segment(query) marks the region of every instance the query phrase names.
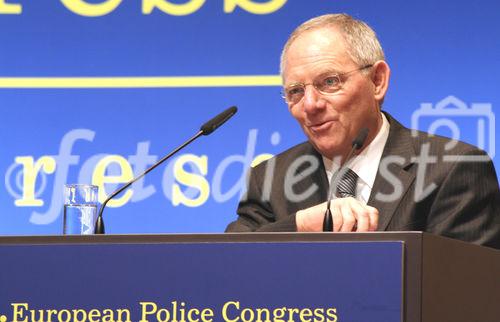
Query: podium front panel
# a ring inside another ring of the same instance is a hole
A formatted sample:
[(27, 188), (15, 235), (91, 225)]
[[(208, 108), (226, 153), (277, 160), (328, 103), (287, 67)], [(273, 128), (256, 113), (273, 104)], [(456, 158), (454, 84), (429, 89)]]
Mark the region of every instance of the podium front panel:
[(49, 320), (56, 321), (196, 321), (342, 321), (401, 322), (403, 313), (403, 271), (404, 243), (396, 241), (356, 242), (201, 242), (134, 243), (86, 243), (0, 244), (0, 320), (11, 321)]

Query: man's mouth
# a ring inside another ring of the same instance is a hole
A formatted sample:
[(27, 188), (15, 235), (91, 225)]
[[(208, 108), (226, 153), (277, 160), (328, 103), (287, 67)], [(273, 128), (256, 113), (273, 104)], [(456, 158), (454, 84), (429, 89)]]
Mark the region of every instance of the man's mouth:
[(326, 130), (330, 128), (330, 126), (335, 122), (330, 120), (329, 121), (319, 122), (313, 124), (308, 126), (311, 131), (316, 132), (321, 132)]

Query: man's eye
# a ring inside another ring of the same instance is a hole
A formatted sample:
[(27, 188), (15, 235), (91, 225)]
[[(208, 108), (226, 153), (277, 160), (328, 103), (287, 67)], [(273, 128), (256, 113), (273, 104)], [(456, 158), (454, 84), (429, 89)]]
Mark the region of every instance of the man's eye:
[(287, 91), (287, 95), (290, 96), (294, 96), (299, 95), (303, 93), (303, 88), (299, 86), (294, 87), (290, 88)]
[(327, 88), (334, 88), (339, 86), (340, 82), (340, 80), (338, 76), (334, 75), (333, 76), (329, 76), (324, 79), (321, 84), (322, 87)]

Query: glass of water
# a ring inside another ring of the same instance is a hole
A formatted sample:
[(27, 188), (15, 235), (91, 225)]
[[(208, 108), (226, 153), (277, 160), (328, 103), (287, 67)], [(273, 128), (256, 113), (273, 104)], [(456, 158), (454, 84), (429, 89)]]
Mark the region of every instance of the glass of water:
[(98, 198), (98, 187), (94, 185), (82, 184), (68, 184), (64, 186), (64, 203), (63, 234), (68, 235), (89, 235), (94, 233), (95, 223), (97, 218)]

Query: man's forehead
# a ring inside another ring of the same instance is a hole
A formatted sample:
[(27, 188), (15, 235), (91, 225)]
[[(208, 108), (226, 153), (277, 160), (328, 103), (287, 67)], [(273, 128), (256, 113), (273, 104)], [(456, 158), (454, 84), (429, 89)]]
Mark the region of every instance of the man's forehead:
[(296, 38), (289, 48), (286, 57), (284, 78), (299, 76), (296, 74), (309, 73), (340, 72), (346, 64), (350, 64), (352, 60), (346, 48), (345, 42), (342, 35), (338, 32), (329, 28), (323, 28), (304, 32)]
[(331, 27), (325, 27), (321, 28), (317, 28), (305, 31), (294, 39), (290, 46), (289, 50), (293, 50), (297, 47), (308, 47), (322, 49), (330, 47), (333, 49), (335, 48), (340, 51), (344, 51), (346, 49), (345, 40), (343, 35), (337, 28)]

